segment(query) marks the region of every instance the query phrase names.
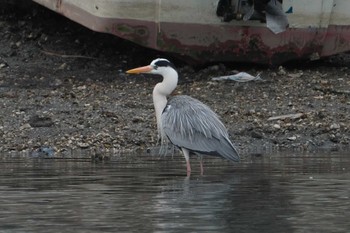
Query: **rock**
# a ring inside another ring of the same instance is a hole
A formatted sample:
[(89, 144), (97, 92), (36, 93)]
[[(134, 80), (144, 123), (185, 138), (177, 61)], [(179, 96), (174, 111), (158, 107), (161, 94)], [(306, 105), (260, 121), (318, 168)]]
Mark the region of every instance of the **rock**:
[(77, 145), (79, 147), (83, 149), (89, 148), (89, 144), (87, 143), (82, 142), (78, 142)]
[(87, 86), (86, 88), (86, 85), (81, 85), (83, 86), (78, 86), (77, 89), (78, 90), (82, 91), (80, 90), (86, 90)]
[(37, 115), (35, 115), (31, 117), (28, 122), (29, 123), (31, 127), (49, 127), (53, 125), (54, 123), (50, 117), (40, 117)]
[(279, 66), (278, 70), (278, 74), (280, 75), (284, 75), (283, 76), (287, 74), (287, 73), (284, 68), (283, 66)]
[(330, 141), (334, 143), (339, 143), (340, 141), (340, 136), (337, 134), (330, 134), (329, 137)]
[(138, 116), (134, 116), (136, 117), (133, 117), (132, 122), (135, 123), (144, 122), (144, 118)]
[(336, 123), (334, 123), (330, 125), (330, 129), (340, 129), (340, 124)]
[(0, 63), (0, 69), (1, 69), (7, 66), (8, 65), (4, 63)]
[(303, 72), (301, 71), (298, 73), (289, 73), (287, 76), (291, 78), (300, 78), (303, 74)]
[(258, 139), (262, 139), (263, 137), (263, 136), (260, 132), (254, 131), (252, 131), (251, 134), (252, 137)]
[(61, 80), (56, 78), (54, 81), (49, 84), (49, 86), (54, 87), (58, 87), (62, 85), (63, 83)]
[(31, 129), (32, 128), (30, 124), (28, 123), (25, 124), (20, 127), (20, 130), (24, 130)]
[(53, 157), (55, 153), (55, 151), (52, 147), (44, 146), (42, 147), (41, 147), (35, 150), (30, 153), (30, 156), (35, 157)]
[(212, 71), (218, 71), (220, 69), (219, 65), (214, 65), (207, 68), (209, 69), (207, 70)]
[(63, 70), (67, 67), (67, 63), (64, 63), (60, 65), (57, 69), (59, 70)]

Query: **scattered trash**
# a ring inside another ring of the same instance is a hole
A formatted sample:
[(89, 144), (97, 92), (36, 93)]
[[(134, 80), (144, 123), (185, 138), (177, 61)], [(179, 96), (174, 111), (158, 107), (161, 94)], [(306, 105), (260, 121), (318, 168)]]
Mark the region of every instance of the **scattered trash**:
[(257, 1), (256, 4), (253, 0), (253, 3), (245, 14), (243, 18), (244, 22), (253, 19), (259, 19), (264, 20), (264, 16), (265, 18), (267, 27), (274, 33), (277, 34), (283, 32), (287, 29), (289, 24), (288, 21), (286, 14), (283, 10), (282, 4), (279, 1), (275, 0), (270, 0), (269, 2), (265, 3), (264, 3)]
[(283, 12), (283, 8), (281, 3), (276, 0), (272, 0), (267, 4), (266, 9), (266, 22), (267, 26), (273, 33), (277, 34), (283, 32), (288, 28), (289, 24), (286, 14)]
[(298, 113), (294, 114), (290, 114), (277, 116), (271, 117), (267, 119), (268, 121), (279, 120), (292, 119), (296, 119), (300, 118), (305, 114), (303, 113)]
[(55, 150), (51, 147), (41, 147), (33, 151), (30, 155), (30, 156), (35, 157), (53, 157), (54, 155)]
[(258, 75), (254, 76), (249, 74), (245, 72), (239, 72), (239, 73), (232, 75), (216, 77), (212, 78), (213, 81), (230, 80), (238, 82), (242, 82), (257, 81), (264, 81), (260, 76), (260, 72)]

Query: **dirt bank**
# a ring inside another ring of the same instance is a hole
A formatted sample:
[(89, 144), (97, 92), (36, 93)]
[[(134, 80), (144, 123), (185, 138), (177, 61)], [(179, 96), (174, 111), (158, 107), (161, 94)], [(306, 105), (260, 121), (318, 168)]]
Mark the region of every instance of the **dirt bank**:
[[(32, 6), (25, 9), (2, 9), (0, 19), (0, 151), (23, 151), (31, 153), (39, 148), (52, 148), (57, 152), (64, 152), (76, 148), (92, 151), (115, 151), (146, 150), (155, 146), (157, 137), (153, 106), (151, 95), (153, 87), (161, 78), (143, 75), (129, 76), (125, 74), (125, 70), (147, 64), (155, 58), (161, 56), (172, 60), (178, 67), (181, 79), (177, 92), (190, 95), (201, 100), (210, 106), (221, 116), (239, 149), (244, 154), (255, 153), (259, 154), (271, 149), (291, 148), (301, 150), (310, 150), (323, 149), (338, 150), (349, 149), (350, 139), (350, 79), (349, 74), (350, 54), (343, 54), (320, 61), (286, 65), (282, 67), (271, 68), (247, 64), (213, 64), (203, 67), (191, 67), (172, 57), (134, 45), (113, 36), (92, 32), (42, 7)], [(264, 82), (237, 83), (232, 81), (211, 81), (212, 77), (234, 73), (234, 70), (245, 71), (254, 75), (261, 73)]]

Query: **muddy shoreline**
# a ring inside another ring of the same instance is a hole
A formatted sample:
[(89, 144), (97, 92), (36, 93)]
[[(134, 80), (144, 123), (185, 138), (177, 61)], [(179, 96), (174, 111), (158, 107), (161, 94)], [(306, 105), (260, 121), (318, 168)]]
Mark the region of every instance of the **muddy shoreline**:
[[(242, 154), (263, 154), (272, 150), (291, 149), (299, 151), (332, 150), (349, 151), (350, 145), (350, 54), (342, 54), (319, 61), (294, 63), (274, 68), (248, 64), (210, 64), (198, 67), (190, 66), (179, 60), (166, 54), (146, 49), (109, 35), (93, 32), (46, 9), (36, 5), (31, 5), (25, 9), (11, 6), (1, 9), (0, 24), (0, 122), (1, 152), (17, 151), (31, 154), (43, 148), (52, 148), (57, 156), (73, 149), (86, 150), (92, 153), (107, 152), (151, 151), (157, 144), (156, 126), (151, 93), (155, 84), (160, 81), (160, 77), (141, 75), (130, 76), (125, 74), (125, 70), (150, 63), (154, 58), (163, 57), (170, 59), (177, 65), (180, 77), (177, 93), (190, 95), (206, 103), (218, 113), (228, 128), (233, 140)], [(233, 81), (211, 81), (212, 77), (231, 74), (237, 70), (256, 75), (260, 72), (264, 82), (237, 83)]]

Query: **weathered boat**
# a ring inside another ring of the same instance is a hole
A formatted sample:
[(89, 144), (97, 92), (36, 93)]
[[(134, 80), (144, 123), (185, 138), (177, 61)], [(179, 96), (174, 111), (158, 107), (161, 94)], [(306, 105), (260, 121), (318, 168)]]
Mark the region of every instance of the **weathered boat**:
[(194, 61), (206, 62), (219, 61), (233, 61), (278, 64), (291, 60), (300, 59), (316, 59), (348, 51), (350, 50), (350, 0), (203, 0), (83, 0), (32, 0), (71, 19), (95, 31), (109, 33), (152, 49), (169, 52)]

